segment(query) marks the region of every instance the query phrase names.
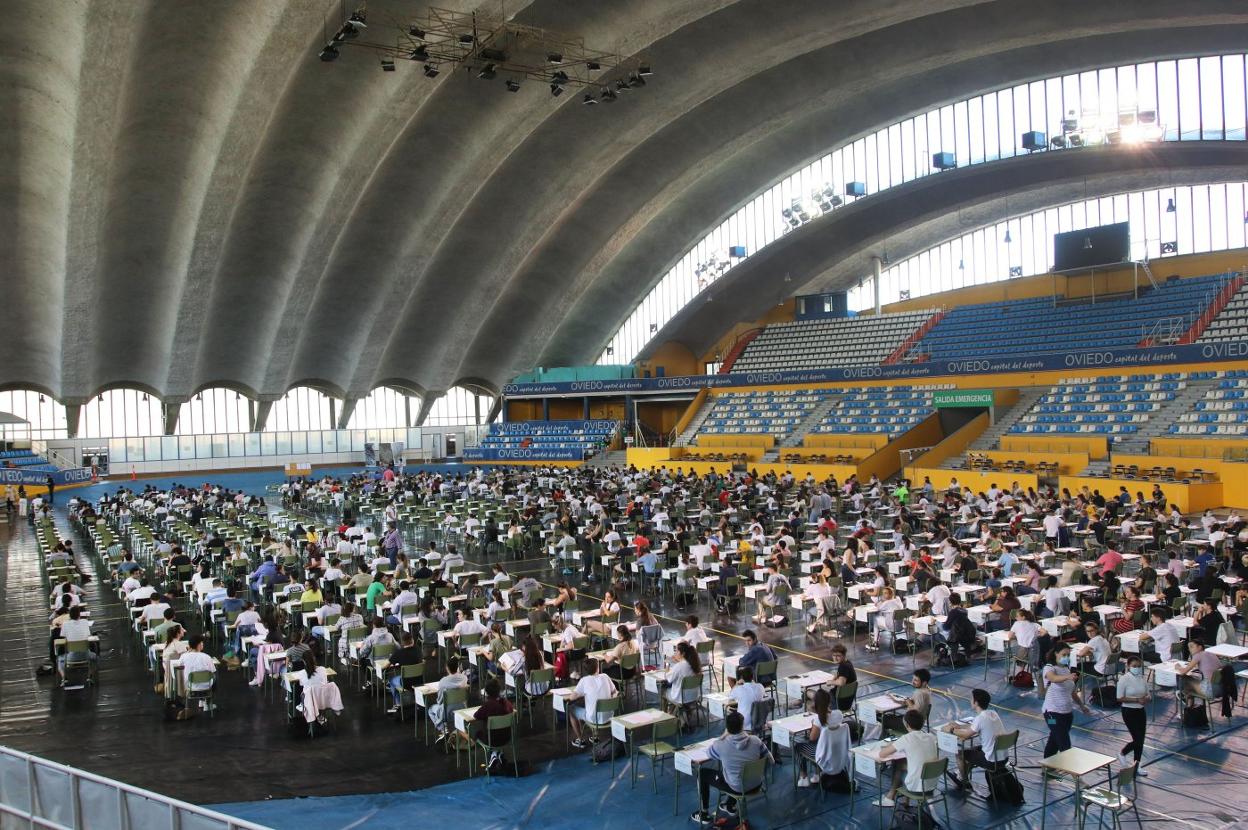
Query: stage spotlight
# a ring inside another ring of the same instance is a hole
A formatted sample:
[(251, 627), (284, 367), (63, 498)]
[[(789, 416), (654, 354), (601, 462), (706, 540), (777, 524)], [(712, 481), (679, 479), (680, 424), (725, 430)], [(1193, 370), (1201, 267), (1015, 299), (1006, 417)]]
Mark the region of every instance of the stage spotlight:
[(564, 91), (562, 86), (556, 83), (551, 83), (550, 88), (551, 93), (553, 97), (557, 97), (561, 95)]
[(424, 40), (426, 36), (426, 32), (422, 29), (415, 25), (411, 25), (409, 28), (409, 35), (414, 38), (420, 40)]
[(598, 102), (596, 98), (591, 94), (586, 93), (583, 98), (583, 105), (596, 105)]
[(425, 64), (423, 68), (423, 74), (427, 77), (432, 78), (437, 77), (439, 73), (439, 69), (435, 66), (431, 64)]
[(395, 63), (393, 59), (387, 58), (380, 58), (381, 69), (386, 72), (392, 72), (396, 71)]
[(490, 80), (496, 78), (496, 65), (492, 63), (487, 64), (478, 72), (477, 77), (481, 79)]
[(547, 61), (552, 64), (561, 64), (563, 61), (563, 55), (559, 53), (555, 52), (547, 53)]
[(601, 91), (601, 99), (603, 103), (609, 103), (614, 102), (617, 98), (616, 92), (608, 87), (603, 87)]
[(423, 45), (421, 45), (411, 51), (409, 55), (410, 60), (424, 62), (429, 60), (429, 54), (427, 48)]
[(653, 74), (649, 64), (641, 64), (638, 69), (638, 75), (643, 76), (649, 76)]
[(328, 44), (319, 52), (319, 59), (325, 62), (330, 62), (335, 60), (338, 58), (339, 54), (337, 47), (331, 43)]
[(519, 91), (520, 87), (519, 83), (513, 80), (506, 80), (505, 85), (507, 91), (514, 93)]

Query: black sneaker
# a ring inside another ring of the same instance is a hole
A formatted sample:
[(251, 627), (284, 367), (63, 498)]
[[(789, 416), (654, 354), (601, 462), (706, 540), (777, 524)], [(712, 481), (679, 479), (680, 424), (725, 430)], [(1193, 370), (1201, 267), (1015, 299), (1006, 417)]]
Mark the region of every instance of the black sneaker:
[(709, 812), (701, 810), (695, 810), (690, 817), (691, 820), (699, 824), (710, 824), (713, 818)]

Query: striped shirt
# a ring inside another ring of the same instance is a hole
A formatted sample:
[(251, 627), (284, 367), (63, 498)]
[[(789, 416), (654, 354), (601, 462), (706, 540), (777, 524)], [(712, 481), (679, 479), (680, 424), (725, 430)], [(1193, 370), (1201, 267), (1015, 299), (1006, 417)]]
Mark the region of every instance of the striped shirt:
[[(1071, 713), (1073, 709), (1073, 702), (1072, 695), (1074, 684), (1073, 678), (1059, 683), (1049, 682), (1046, 678), (1045, 683), (1045, 696), (1042, 709), (1044, 712), (1063, 713)], [(1043, 670), (1042, 677), (1047, 676), (1050, 672), (1059, 673), (1069, 673), (1069, 667), (1046, 665)]]

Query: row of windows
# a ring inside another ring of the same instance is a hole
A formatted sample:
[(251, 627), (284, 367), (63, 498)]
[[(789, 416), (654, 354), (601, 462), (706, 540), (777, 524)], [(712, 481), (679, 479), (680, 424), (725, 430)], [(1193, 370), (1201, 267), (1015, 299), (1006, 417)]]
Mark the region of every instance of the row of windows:
[[(742, 260), (784, 235), (792, 226), (781, 212), (801, 199), (812, 217), (821, 212), (810, 195), (829, 186), (840, 199), (848, 200), (847, 183), (864, 183), (866, 196), (936, 172), (931, 158), (935, 152), (951, 152), (958, 167), (1026, 154), (1020, 135), (1037, 130), (1068, 145), (1116, 140), (1245, 140), (1248, 133), (1248, 68), (1243, 53), (1118, 66), (1021, 84), (935, 109), (887, 127), (836, 149), (784, 178), (747, 202), (690, 249), (657, 283), (612, 338), (598, 362), (611, 364), (630, 361), (664, 324), (700, 292)], [(991, 279), (1005, 279), (1009, 269), (991, 272)]]
[[(163, 408), (158, 398), (132, 388), (105, 391), (82, 406), (79, 417), (78, 437), (97, 438), (159, 436), (164, 432)], [(175, 435), (239, 434), (250, 431), (257, 404), (238, 392), (223, 388), (210, 388), (199, 393), (180, 407)], [(334, 429), (343, 403), (311, 387), (295, 387), (272, 405), (264, 430), (273, 433)], [(5, 435), (42, 440), (67, 437), (66, 407), (51, 398), (31, 390), (0, 391), (0, 412), (8, 412), (30, 423), (7, 428)], [(351, 430), (406, 428), (411, 425), (419, 412), (422, 399), (381, 386), (357, 402), (346, 427)], [(485, 422), (494, 399), (457, 386), (436, 400), (424, 424), (431, 426), (476, 425)]]
[[(1239, 183), (1157, 189), (1083, 201), (1007, 220), (967, 234), (890, 266), (881, 272), (881, 303), (886, 303), (1014, 277), (1046, 273), (1053, 268), (1053, 234), (1120, 222), (1129, 222), (1132, 260), (1158, 259), (1164, 245), (1168, 254), (1182, 255), (1248, 247), (1248, 181)], [(873, 285), (868, 278), (849, 291), (849, 307), (858, 311), (874, 306)], [(1154, 267), (1155, 278), (1165, 276)]]

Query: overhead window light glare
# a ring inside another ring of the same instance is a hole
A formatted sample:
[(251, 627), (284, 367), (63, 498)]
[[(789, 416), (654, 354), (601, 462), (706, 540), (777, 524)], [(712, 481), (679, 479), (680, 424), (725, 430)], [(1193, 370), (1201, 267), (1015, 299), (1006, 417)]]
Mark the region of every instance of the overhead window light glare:
[(337, 47), (332, 43), (327, 45), (320, 51), (319, 56), (320, 60), (327, 62), (331, 62), (337, 59), (339, 55)]
[(386, 72), (392, 72), (396, 71), (396, 68), (394, 60), (389, 58), (381, 58), (380, 62), (382, 70)]
[(489, 80), (496, 78), (496, 65), (492, 63), (487, 64), (477, 73), (477, 78)]
[(426, 77), (433, 78), (438, 76), (439, 70), (436, 66), (429, 64), (425, 64), (423, 68), (423, 73)]
[(519, 91), (520, 87), (519, 83), (513, 80), (507, 80), (505, 84), (507, 91), (514, 93)]

